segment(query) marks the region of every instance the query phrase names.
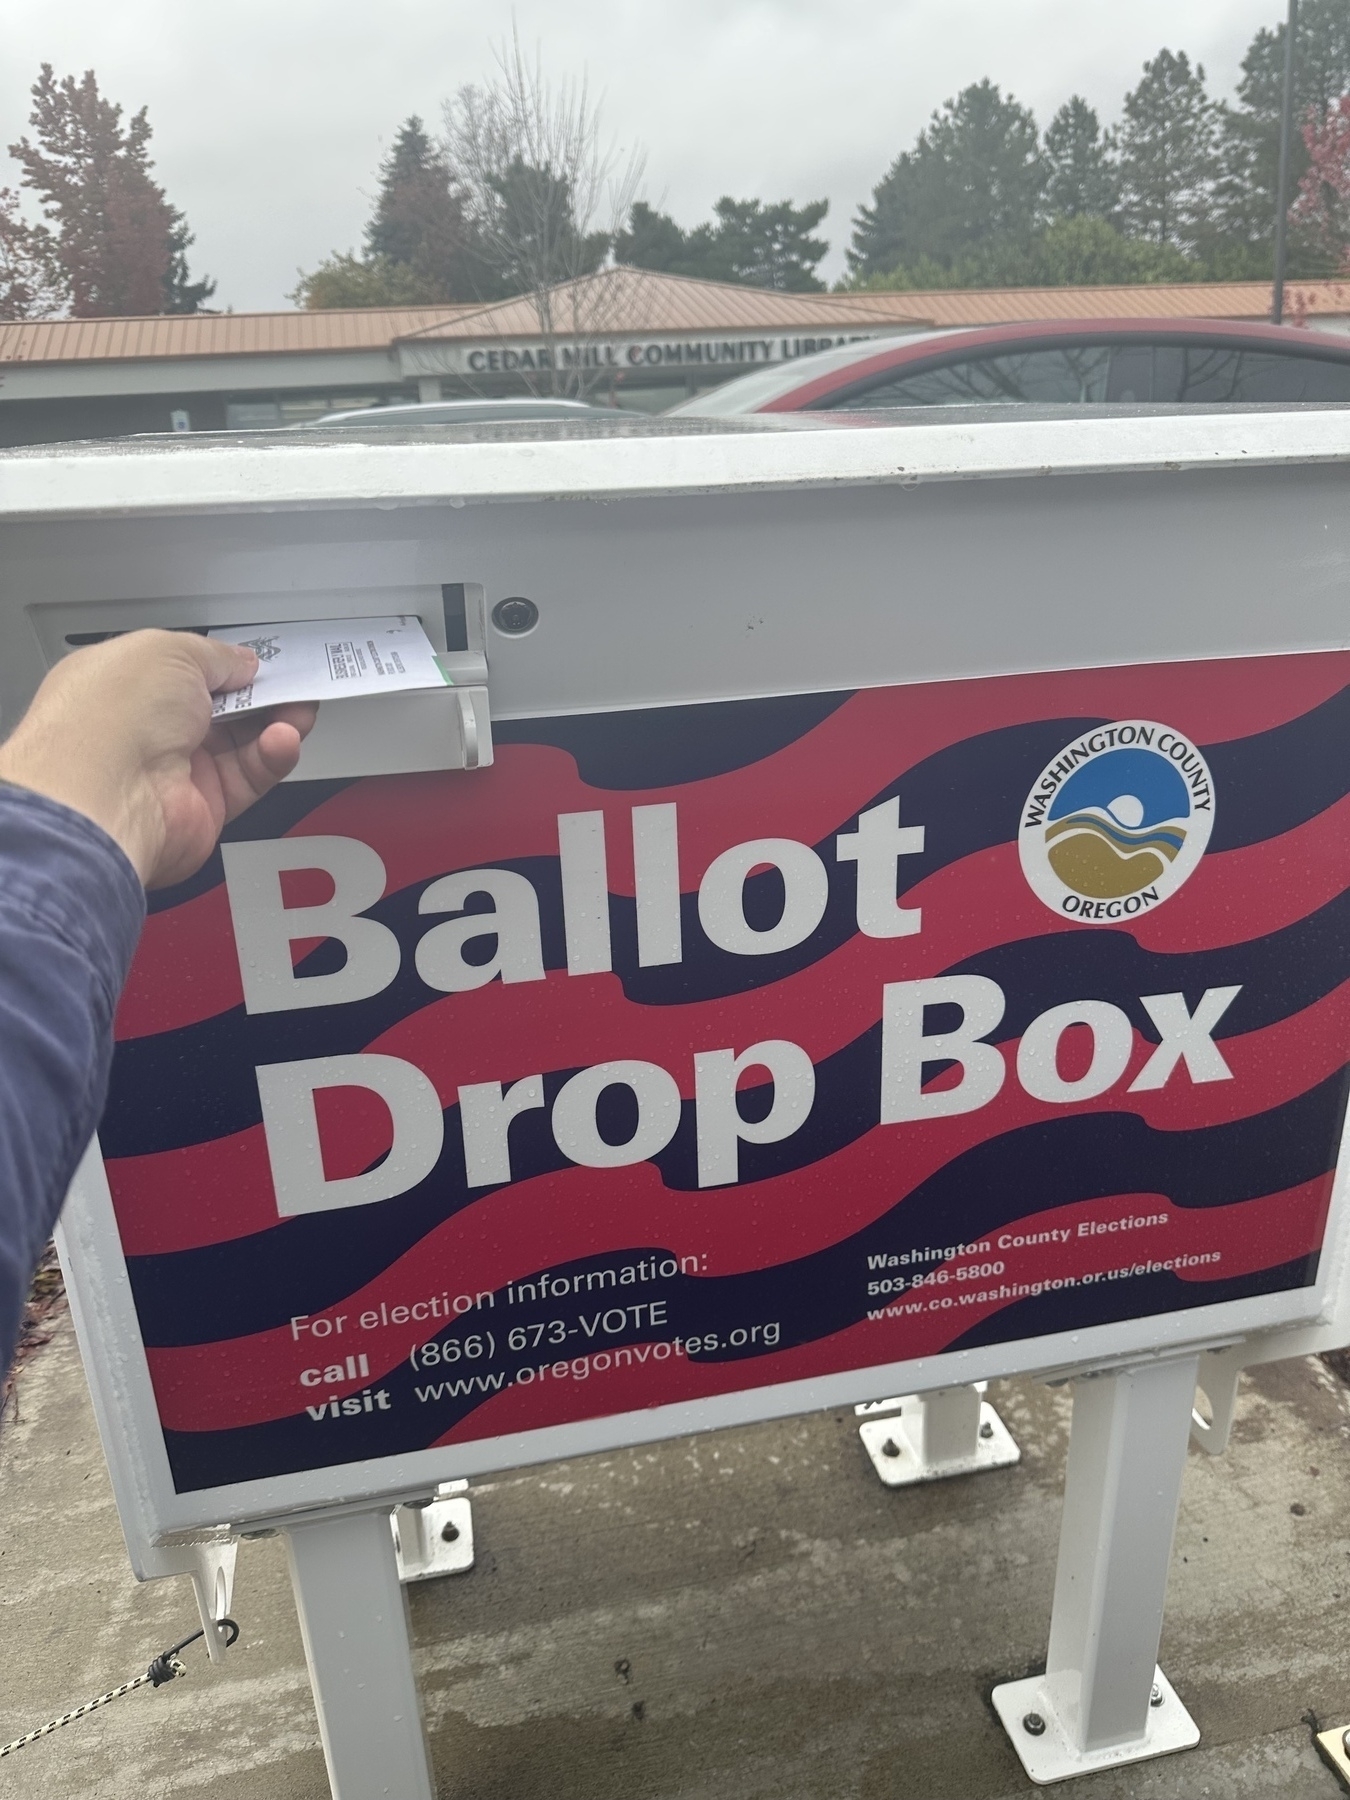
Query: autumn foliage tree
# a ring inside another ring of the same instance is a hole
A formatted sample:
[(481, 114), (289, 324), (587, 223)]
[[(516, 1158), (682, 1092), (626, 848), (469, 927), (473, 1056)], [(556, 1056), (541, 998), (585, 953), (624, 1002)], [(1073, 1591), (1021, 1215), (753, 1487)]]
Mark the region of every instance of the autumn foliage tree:
[(1350, 273), (1350, 94), (1343, 94), (1320, 113), (1310, 112), (1301, 130), (1308, 164), (1290, 213), (1291, 220), (1309, 230), (1329, 262), (1343, 273)]
[(215, 282), (190, 280), (186, 253), (193, 240), (182, 214), (170, 204), (155, 177), (148, 149), (151, 131), (145, 107), (123, 123), (123, 109), (100, 94), (94, 71), (57, 80), (48, 63), (31, 89), (34, 142), (25, 137), (8, 148), (22, 169), (22, 183), (38, 197), (47, 225), (48, 239), (75, 317), (196, 312), (214, 290)]

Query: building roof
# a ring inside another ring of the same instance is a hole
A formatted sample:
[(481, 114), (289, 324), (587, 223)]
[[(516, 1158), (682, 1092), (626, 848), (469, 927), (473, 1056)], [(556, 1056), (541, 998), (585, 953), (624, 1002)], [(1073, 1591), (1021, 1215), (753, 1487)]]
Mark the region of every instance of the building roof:
[(0, 322), (0, 365), (241, 355), (276, 354), (385, 348), (396, 340), (476, 307), (444, 305), (438, 306), (312, 311), (178, 315), (9, 322)]
[[(845, 309), (854, 307), (871, 322), (879, 312), (907, 323), (917, 317), (935, 327), (962, 327), (1038, 321), (1113, 318), (1210, 318), (1257, 321), (1270, 319), (1273, 292), (1270, 282), (1239, 282), (1031, 288), (934, 290), (831, 295), (834, 304)], [(1290, 281), (1286, 289), (1286, 314), (1291, 318), (1350, 315), (1350, 283), (1336, 280)]]
[[(715, 331), (846, 329), (852, 324), (925, 323), (924, 295), (844, 295), (791, 293), (642, 270), (622, 265), (555, 286), (551, 292), (552, 329), (560, 334), (617, 336)], [(541, 326), (537, 302), (527, 295), (468, 310), (404, 335), (422, 341), (477, 339), (497, 340), (538, 336)]]

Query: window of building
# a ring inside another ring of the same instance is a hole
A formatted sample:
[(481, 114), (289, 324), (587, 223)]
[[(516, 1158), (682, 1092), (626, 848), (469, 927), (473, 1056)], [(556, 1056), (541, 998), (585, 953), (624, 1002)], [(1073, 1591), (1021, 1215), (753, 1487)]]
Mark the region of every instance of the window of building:
[(250, 430), (276, 428), (282, 423), (279, 403), (274, 400), (226, 403), (226, 430)]
[(280, 412), (282, 424), (286, 426), (312, 423), (334, 409), (326, 399), (305, 398), (280, 401)]
[(331, 412), (358, 410), (375, 407), (403, 396), (365, 393), (324, 396), (276, 396), (227, 402), (225, 409), (227, 430), (259, 430), (311, 423)]

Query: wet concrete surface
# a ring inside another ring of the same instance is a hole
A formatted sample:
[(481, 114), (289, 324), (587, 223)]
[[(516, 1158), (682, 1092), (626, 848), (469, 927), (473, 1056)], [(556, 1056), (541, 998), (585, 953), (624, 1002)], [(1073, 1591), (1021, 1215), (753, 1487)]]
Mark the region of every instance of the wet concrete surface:
[[(410, 1595), (416, 1657), (442, 1800), (997, 1800), (1034, 1791), (988, 1705), (992, 1685), (1043, 1666), (1068, 1430), (1069, 1393), (1011, 1381), (989, 1391), (1024, 1451), (1018, 1468), (907, 1490), (883, 1489), (862, 1452), (852, 1412), (832, 1412), (502, 1475), (473, 1485), (478, 1563), (470, 1574), (420, 1585)], [(1075, 1782), (1063, 1792), (1091, 1800), (1266, 1796), (1310, 1800), (1342, 1791), (1312, 1750), (1310, 1722), (1350, 1722), (1350, 1394), (1322, 1364), (1298, 1359), (1246, 1376), (1231, 1448), (1219, 1460), (1191, 1452), (1160, 1660), (1203, 1732), (1198, 1750)], [(187, 1583), (135, 1584), (130, 1575), (68, 1323), (22, 1377), (19, 1420), (0, 1437), (0, 1738), (9, 1738), (139, 1671), (156, 1651), (196, 1626)], [(234, 1609), (244, 1635), (219, 1672), (193, 1647), (186, 1680), (128, 1696), (4, 1761), (0, 1789), (20, 1800), (67, 1796), (321, 1799), (328, 1792), (280, 1544), (270, 1540), (242, 1546)]]

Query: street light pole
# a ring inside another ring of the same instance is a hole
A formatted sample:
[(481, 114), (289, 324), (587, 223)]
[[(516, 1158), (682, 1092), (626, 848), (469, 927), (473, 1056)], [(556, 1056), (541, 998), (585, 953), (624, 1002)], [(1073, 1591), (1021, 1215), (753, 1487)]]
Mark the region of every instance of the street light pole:
[(1289, 164), (1291, 149), (1298, 0), (1289, 0), (1286, 34), (1276, 203), (1274, 277), (1272, 301), (1272, 323), (1283, 323)]

